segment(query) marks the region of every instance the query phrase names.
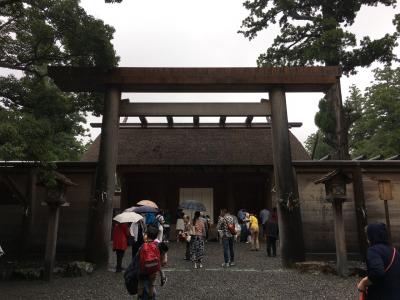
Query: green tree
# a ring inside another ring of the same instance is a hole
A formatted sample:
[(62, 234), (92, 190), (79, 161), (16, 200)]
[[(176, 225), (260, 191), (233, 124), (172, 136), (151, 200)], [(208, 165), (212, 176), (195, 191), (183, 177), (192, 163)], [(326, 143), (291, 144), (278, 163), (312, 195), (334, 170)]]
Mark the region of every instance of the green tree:
[[(311, 156), (314, 145), (317, 141), (314, 157), (316, 160), (329, 154), (333, 155), (335, 151), (335, 123), (336, 121), (333, 115), (329, 113), (329, 106), (325, 98), (319, 102), (319, 112), (316, 113), (315, 119), (315, 123), (320, 129), (317, 133), (312, 134), (306, 139), (305, 146)], [(343, 106), (344, 120), (344, 128), (349, 129), (358, 120), (362, 117), (362, 107), (364, 99), (359, 89), (354, 85), (350, 87), (349, 96), (346, 100)], [(319, 137), (316, 142), (316, 136), (318, 132)], [(351, 150), (354, 144), (350, 143), (350, 148)], [(348, 133), (347, 129), (345, 133)]]
[(321, 132), (317, 131), (317, 132), (312, 134), (308, 136), (304, 144), (305, 148), (312, 159), (320, 159), (334, 152), (333, 148), (326, 143), (324, 141), (323, 136)]
[[(396, 57), (392, 50), (397, 46), (398, 32), (388, 33), (379, 39), (372, 40), (368, 35), (359, 40), (347, 28), (354, 24), (356, 17), (362, 6), (376, 6), (380, 4), (395, 7), (397, 0), (360, 0), (356, 1), (342, 0), (327, 1), (323, 0), (249, 0), (244, 2), (244, 6), (250, 11), (249, 16), (243, 20), (241, 33), (247, 38), (252, 39), (261, 31), (278, 22), (281, 31), (267, 51), (259, 56), (257, 62), (258, 66), (306, 66), (318, 64), (329, 66), (339, 65), (347, 75), (356, 73), (356, 67), (367, 67), (377, 61), (389, 65)], [(320, 100), (319, 109), (315, 119), (325, 142), (336, 151), (334, 157), (343, 159), (348, 157), (348, 141), (346, 137), (350, 124), (348, 118), (342, 126), (340, 134), (343, 142), (339, 143), (336, 127), (335, 104), (325, 98)], [(400, 30), (400, 15), (396, 15), (393, 22)], [(346, 115), (346, 111), (342, 111), (342, 115)]]
[(357, 156), (365, 154), (368, 158), (380, 154), (386, 157), (396, 155), (400, 153), (400, 68), (393, 69), (388, 67), (384, 68), (374, 70), (375, 82), (366, 91), (361, 104), (362, 117), (358, 119), (350, 128), (350, 140), (352, 155)]
[(94, 66), (105, 68), (116, 66), (119, 60), (110, 41), (113, 37), (114, 29), (86, 13), (77, 0), (5, 0), (0, 2), (0, 68), (22, 71), (22, 76), (18, 78), (12, 75), (0, 77), (0, 160), (32, 160), (46, 162), (61, 160), (77, 159), (85, 148), (80, 138), (86, 134), (82, 125), (85, 121), (86, 112), (97, 114), (102, 110), (102, 95), (85, 93), (75, 94), (61, 92), (47, 76), (47, 65)]
[[(279, 23), (281, 32), (274, 40), (272, 46), (268, 48), (266, 53), (260, 55), (257, 61), (258, 66), (303, 66), (319, 64), (330, 66), (340, 65), (346, 74), (354, 73), (357, 66), (365, 67), (376, 61), (389, 64), (395, 57), (393, 50), (396, 44), (398, 33), (387, 34), (382, 38), (374, 40), (367, 36), (358, 41), (355, 35), (345, 28), (353, 24), (358, 13), (363, 5), (374, 6), (381, 4), (388, 6), (396, 6), (396, 0), (360, 0), (356, 1), (342, 0), (334, 0), (330, 1), (322, 0), (246, 0), (243, 5), (250, 11), (249, 16), (243, 20), (241, 33), (247, 38), (252, 39), (261, 31), (274, 24)], [(400, 19), (397, 15), (395, 20)]]

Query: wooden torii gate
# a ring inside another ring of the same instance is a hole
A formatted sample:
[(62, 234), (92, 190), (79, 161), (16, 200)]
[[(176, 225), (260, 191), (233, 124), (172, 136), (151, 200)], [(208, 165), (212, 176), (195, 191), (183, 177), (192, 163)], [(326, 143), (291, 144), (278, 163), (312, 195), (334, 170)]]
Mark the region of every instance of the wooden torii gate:
[[(144, 116), (167, 116), (169, 124), (174, 116), (194, 116), (194, 123), (198, 124), (199, 116), (220, 116), (220, 123), (225, 123), (226, 116), (271, 116), (275, 181), (277, 190), (278, 208), (281, 243), (281, 254), (283, 266), (290, 266), (297, 261), (303, 261), (305, 257), (299, 199), (296, 181), (292, 166), (285, 92), (323, 92), (340, 108), (341, 104), (340, 81), (341, 72), (338, 67), (297, 67), (265, 68), (117, 68), (109, 69), (69, 67), (49, 67), (48, 72), (60, 89), (67, 92), (103, 92), (105, 96), (99, 159), (97, 167), (95, 196), (92, 205), (90, 240), (88, 246), (90, 260), (101, 266), (107, 265), (109, 256), (109, 235), (111, 228), (112, 206), (112, 198), (115, 188), (115, 175), (117, 163), (119, 116), (139, 116), (144, 123)], [(269, 92), (269, 101), (258, 103), (230, 103), (138, 104), (121, 101), (121, 92), (180, 93), (208, 93), (231, 92), (240, 93)], [(342, 119), (339, 109), (336, 116), (338, 143), (343, 144)]]

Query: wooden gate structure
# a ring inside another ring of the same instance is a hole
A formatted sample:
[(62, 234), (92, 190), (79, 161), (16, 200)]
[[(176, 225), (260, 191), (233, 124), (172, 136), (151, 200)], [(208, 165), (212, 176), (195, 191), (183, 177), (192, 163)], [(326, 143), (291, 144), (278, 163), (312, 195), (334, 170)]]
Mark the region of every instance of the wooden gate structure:
[[(146, 116), (166, 116), (169, 124), (173, 123), (173, 116), (192, 116), (194, 124), (198, 124), (200, 116), (220, 116), (220, 126), (224, 126), (227, 116), (245, 116), (249, 121), (255, 116), (271, 116), (274, 170), (277, 193), (281, 246), (282, 266), (291, 266), (293, 262), (305, 260), (302, 225), (296, 180), (293, 169), (290, 147), (285, 92), (323, 92), (337, 107), (341, 107), (340, 77), (341, 72), (339, 67), (291, 67), (269, 68), (115, 68), (106, 70), (97, 68), (63, 67), (48, 67), (48, 74), (63, 92), (101, 92), (105, 94), (99, 158), (96, 176), (96, 187), (91, 212), (91, 229), (88, 244), (88, 258), (99, 265), (107, 265), (109, 256), (109, 239), (112, 217), (112, 198), (115, 188), (115, 176), (117, 161), (119, 120), (119, 116), (138, 116), (141, 120), (142, 124), (146, 124)], [(241, 93), (262, 92), (269, 93), (269, 100), (257, 103), (132, 103), (121, 101), (121, 92), (182, 93)], [(339, 145), (343, 144), (342, 120), (341, 109), (337, 109), (336, 121), (336, 129)], [(343, 154), (339, 153), (337, 158), (344, 159)]]

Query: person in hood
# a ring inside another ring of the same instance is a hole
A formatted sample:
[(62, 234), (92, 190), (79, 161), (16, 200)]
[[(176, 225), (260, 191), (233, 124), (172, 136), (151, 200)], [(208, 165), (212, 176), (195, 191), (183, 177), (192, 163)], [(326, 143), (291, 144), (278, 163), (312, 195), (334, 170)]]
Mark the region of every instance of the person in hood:
[(368, 241), (370, 245), (367, 251), (367, 272), (368, 276), (364, 277), (357, 285), (358, 290), (361, 291), (366, 292), (366, 300), (376, 299), (395, 300), (400, 299), (400, 260), (398, 251), (393, 247), (389, 246), (388, 241), (388, 236), (385, 224), (378, 223), (368, 225), (366, 230)]

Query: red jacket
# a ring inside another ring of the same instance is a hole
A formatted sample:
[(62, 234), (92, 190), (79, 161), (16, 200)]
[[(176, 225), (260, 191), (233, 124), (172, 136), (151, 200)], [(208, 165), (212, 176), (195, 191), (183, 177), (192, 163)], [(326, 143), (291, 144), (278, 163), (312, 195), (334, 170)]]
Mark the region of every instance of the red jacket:
[(114, 225), (113, 232), (113, 250), (126, 250), (128, 246), (127, 240), (128, 234), (128, 228), (126, 223), (117, 223)]

